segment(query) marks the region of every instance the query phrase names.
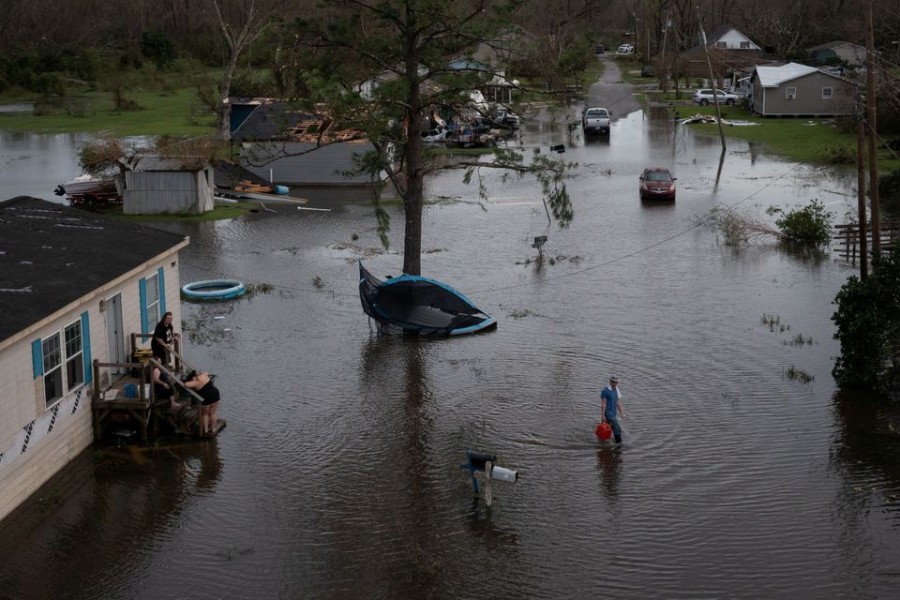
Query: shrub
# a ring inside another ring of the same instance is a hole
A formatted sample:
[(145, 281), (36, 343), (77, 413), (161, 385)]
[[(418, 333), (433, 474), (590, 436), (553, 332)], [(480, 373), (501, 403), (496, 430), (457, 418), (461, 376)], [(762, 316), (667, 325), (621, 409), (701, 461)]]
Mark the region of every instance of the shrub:
[(149, 32), (144, 32), (141, 39), (141, 49), (143, 56), (151, 61), (161, 70), (168, 68), (177, 57), (174, 43), (168, 37), (161, 33)]
[(892, 172), (879, 177), (879, 198), (883, 201), (889, 202), (896, 201), (900, 201), (900, 191), (897, 190), (900, 185), (900, 169), (897, 169)]
[(872, 274), (863, 281), (853, 275), (837, 294), (834, 303), (839, 307), (831, 318), (838, 328), (833, 337), (840, 342), (841, 354), (836, 360), (832, 373), (841, 387), (864, 387), (896, 395), (900, 386), (900, 246), (888, 256), (878, 261)]
[(827, 243), (831, 237), (831, 223), (834, 215), (825, 209), (823, 204), (817, 199), (813, 199), (810, 204), (802, 208), (793, 210), (786, 213), (781, 209), (773, 207), (767, 210), (768, 214), (782, 214), (783, 216), (776, 221), (776, 225), (779, 229), (782, 241), (810, 245), (818, 245)]

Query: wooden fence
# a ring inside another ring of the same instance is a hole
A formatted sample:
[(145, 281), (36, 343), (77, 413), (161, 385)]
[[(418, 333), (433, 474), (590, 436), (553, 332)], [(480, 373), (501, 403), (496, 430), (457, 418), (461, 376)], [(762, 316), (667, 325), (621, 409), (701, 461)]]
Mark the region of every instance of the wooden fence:
[[(842, 224), (835, 226), (832, 245), (840, 256), (854, 263), (858, 260), (860, 251), (859, 237), (859, 224)], [(891, 251), (900, 242), (900, 221), (881, 221), (881, 250), (883, 255)], [(871, 255), (872, 243), (872, 236), (871, 225), (867, 231), (866, 248)]]

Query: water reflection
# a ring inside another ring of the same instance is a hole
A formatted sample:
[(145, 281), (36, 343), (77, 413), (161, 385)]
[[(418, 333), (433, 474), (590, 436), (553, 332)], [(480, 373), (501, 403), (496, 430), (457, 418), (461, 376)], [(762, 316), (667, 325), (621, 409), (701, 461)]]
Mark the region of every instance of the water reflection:
[[(102, 590), (114, 584), (123, 572), (134, 572), (146, 555), (152, 555), (178, 524), (179, 514), (194, 501), (197, 488), (213, 494), (222, 469), (216, 443), (147, 446), (131, 445), (84, 452), (41, 489), (40, 502), (46, 510), (22, 507), (0, 525), (0, 555), (12, 556), (25, 547), (45, 564), (54, 565), (36, 577), (32, 564), (6, 561), (0, 580), (3, 590), (15, 590), (14, 598), (108, 597)], [(47, 526), (46, 516), (52, 512), (52, 527)], [(101, 572), (96, 571), (96, 565), (104, 565)]]
[(617, 504), (619, 500), (619, 485), (622, 473), (622, 464), (624, 457), (621, 446), (605, 445), (597, 450), (597, 463), (600, 476), (601, 489), (611, 505)]
[(834, 466), (842, 472), (845, 483), (838, 506), (854, 523), (859, 515), (864, 515), (871, 510), (882, 510), (893, 516), (894, 521), (900, 526), (900, 440), (897, 433), (900, 422), (900, 406), (886, 398), (874, 394), (855, 391), (843, 391), (835, 394), (834, 403), (836, 413), (843, 426), (843, 431), (833, 452)]

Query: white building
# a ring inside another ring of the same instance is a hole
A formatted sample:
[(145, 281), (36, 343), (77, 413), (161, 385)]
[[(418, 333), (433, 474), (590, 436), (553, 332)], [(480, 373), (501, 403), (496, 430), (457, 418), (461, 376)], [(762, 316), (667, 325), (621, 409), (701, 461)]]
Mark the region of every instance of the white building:
[(176, 323), (180, 323), (179, 251), (189, 243), (187, 237), (29, 197), (19, 197), (0, 202), (0, 380), (4, 381), (0, 389), (0, 520), (10, 513), (93, 441), (91, 405), (92, 359), (108, 362), (130, 362), (130, 333), (151, 333), (163, 313), (171, 310)]

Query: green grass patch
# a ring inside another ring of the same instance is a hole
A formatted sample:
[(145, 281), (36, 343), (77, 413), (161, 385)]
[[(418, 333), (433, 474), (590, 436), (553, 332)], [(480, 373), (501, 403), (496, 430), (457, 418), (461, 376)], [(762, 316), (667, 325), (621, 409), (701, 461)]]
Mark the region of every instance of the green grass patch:
[(203, 222), (234, 218), (245, 215), (255, 209), (259, 209), (259, 203), (244, 201), (239, 201), (234, 203), (217, 202), (213, 210), (200, 215), (194, 214), (169, 214), (147, 215), (127, 215), (123, 214), (121, 205), (104, 206), (97, 208), (96, 212), (130, 221), (147, 223), (160, 222)]
[(148, 135), (198, 136), (212, 134), (215, 129), (215, 119), (209, 110), (201, 105), (194, 89), (184, 88), (175, 90), (133, 90), (125, 93), (135, 108), (127, 111), (116, 111), (112, 92), (93, 91), (58, 99), (50, 105), (43, 101), (36, 113), (13, 113), (0, 116), (0, 129), (11, 131), (24, 131), (42, 134), (80, 132), (91, 133), (104, 133), (122, 137)]
[[(765, 118), (752, 114), (748, 109), (739, 106), (719, 107), (723, 119), (756, 123), (751, 126), (724, 126), (725, 136), (761, 144), (773, 153), (795, 161), (813, 164), (855, 164), (857, 142), (855, 134), (845, 131), (837, 118)], [(685, 118), (696, 114), (715, 115), (715, 106), (689, 106), (675, 108), (677, 118)], [(879, 152), (879, 169), (882, 173), (900, 169), (900, 162), (885, 148)], [(688, 125), (692, 131), (718, 136), (718, 125), (697, 123)]]

